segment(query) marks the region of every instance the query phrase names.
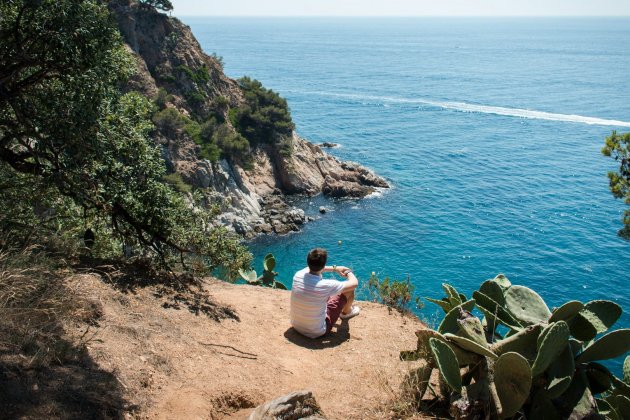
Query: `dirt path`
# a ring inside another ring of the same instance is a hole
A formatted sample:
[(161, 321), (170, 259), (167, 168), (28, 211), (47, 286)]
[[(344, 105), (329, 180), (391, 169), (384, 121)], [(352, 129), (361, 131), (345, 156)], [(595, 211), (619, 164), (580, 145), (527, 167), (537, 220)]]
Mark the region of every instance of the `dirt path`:
[(304, 338), (291, 329), (288, 322), (289, 292), (249, 286), (234, 285), (209, 279), (206, 286), (218, 303), (232, 307), (238, 318), (216, 322), (202, 315), (197, 316), (185, 309), (165, 309), (154, 288), (139, 289), (133, 294), (123, 294), (112, 289), (98, 278), (87, 275), (81, 279), (103, 306), (103, 316), (94, 338), (89, 344), (89, 353), (101, 367), (115, 373), (131, 402), (138, 407), (136, 417), (166, 419), (246, 418), (252, 407), (292, 391), (310, 389), (329, 419), (382, 418), (383, 414), (376, 411), (392, 396), (391, 389), (397, 389), (404, 373), (413, 365), (398, 360), (399, 350), (415, 348), (414, 331), (422, 327), (418, 319), (404, 318), (377, 304), (361, 301), (362, 314), (348, 322), (338, 323), (331, 336), (325, 339), (313, 340)]

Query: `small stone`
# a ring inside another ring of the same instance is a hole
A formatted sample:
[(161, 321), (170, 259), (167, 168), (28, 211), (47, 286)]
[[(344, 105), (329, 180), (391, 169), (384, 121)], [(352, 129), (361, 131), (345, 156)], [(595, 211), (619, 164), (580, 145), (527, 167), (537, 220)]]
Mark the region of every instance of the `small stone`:
[(319, 208), (319, 212), (322, 214), (324, 214), (328, 211), (327, 210), (324, 206), (320, 206)]

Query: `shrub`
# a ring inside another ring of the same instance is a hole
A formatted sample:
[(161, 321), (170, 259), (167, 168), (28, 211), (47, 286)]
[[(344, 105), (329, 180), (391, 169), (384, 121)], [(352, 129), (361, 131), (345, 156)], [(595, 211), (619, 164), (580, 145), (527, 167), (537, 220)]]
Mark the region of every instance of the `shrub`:
[(164, 110), (166, 107), (167, 103), (171, 102), (173, 99), (173, 95), (169, 94), (164, 88), (160, 88), (155, 98), (154, 97), (154, 101), (159, 110)]
[(422, 303), (419, 297), (414, 297), (414, 286), (411, 284), (409, 276), (406, 280), (391, 280), (387, 277), (381, 281), (373, 272), (368, 282), (368, 287), (371, 298), (382, 303), (387, 306), (389, 310), (394, 309), (403, 314), (410, 313), (412, 303), (418, 309), (422, 307)]
[(178, 133), (187, 123), (189, 120), (176, 109), (171, 107), (168, 107), (154, 114), (152, 118), (153, 123), (167, 136), (175, 137)]
[(165, 182), (173, 187), (177, 191), (181, 193), (188, 193), (192, 191), (192, 186), (184, 181), (182, 177), (178, 172), (174, 172), (174, 173), (166, 175), (163, 178)]
[(239, 84), (244, 93), (247, 105), (229, 110), (229, 116), (232, 124), (252, 145), (263, 144), (274, 144), (291, 137), (294, 127), (286, 100), (273, 91), (264, 88), (259, 81), (246, 77), (239, 79)]
[(214, 51), (211, 55), (211, 56), (217, 63), (222, 70), (224, 67), (224, 61), (223, 57), (219, 55), (215, 52)]

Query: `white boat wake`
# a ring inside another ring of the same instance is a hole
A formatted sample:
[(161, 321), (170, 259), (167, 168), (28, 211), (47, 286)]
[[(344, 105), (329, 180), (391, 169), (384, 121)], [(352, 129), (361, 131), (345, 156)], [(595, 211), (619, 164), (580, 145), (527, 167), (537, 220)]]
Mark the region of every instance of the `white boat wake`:
[(396, 103), (426, 105), (464, 112), (490, 114), (531, 119), (579, 123), (593, 125), (598, 125), (622, 127), (630, 127), (630, 122), (577, 115), (553, 113), (533, 110), (485, 105), (451, 101), (437, 101), (420, 98), (407, 98), (383, 96), (377, 96), (328, 92), (298, 92), (301, 93), (344, 98), (362, 101), (375, 101), (385, 104)]

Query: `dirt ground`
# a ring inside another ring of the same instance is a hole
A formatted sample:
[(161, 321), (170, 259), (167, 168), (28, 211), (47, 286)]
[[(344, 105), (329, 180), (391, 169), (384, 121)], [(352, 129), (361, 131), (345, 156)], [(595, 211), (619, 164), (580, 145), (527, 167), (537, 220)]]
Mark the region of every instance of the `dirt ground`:
[[(301, 337), (289, 325), (289, 292), (245, 285), (235, 285), (211, 279), (204, 280), (204, 285), (218, 305), (227, 307), (228, 320), (216, 321), (202, 314), (196, 315), (183, 305), (164, 304), (164, 298), (155, 287), (144, 287), (125, 293), (119, 292), (94, 275), (81, 275), (78, 280), (89, 293), (89, 298), (102, 304), (102, 316), (97, 327), (92, 327), (88, 334), (88, 354), (101, 370), (112, 373), (116, 377), (130, 408), (129, 417), (157, 419), (197, 419), (246, 418), (254, 407), (266, 401), (296, 390), (310, 389), (329, 419), (383, 418), (388, 400), (393, 398), (405, 373), (416, 364), (399, 361), (399, 350), (415, 349), (416, 337), (413, 333), (423, 326), (417, 318), (403, 317), (381, 305), (369, 302), (358, 302), (362, 310), (359, 316), (348, 321), (339, 322), (328, 337), (314, 340)], [(77, 324), (75, 334), (84, 334), (86, 326)]]

